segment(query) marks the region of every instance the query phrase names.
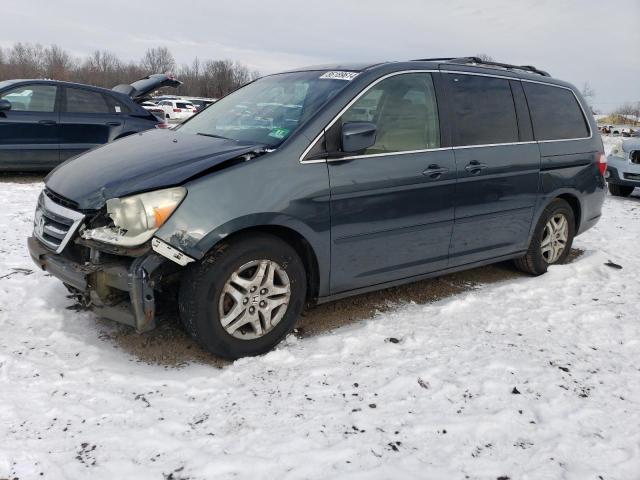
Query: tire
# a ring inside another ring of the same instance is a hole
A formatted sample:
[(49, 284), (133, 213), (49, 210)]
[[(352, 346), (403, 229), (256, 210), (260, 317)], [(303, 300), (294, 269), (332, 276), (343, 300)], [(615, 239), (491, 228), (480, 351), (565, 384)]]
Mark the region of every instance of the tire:
[[(540, 275), (546, 272), (549, 265), (564, 263), (570, 252), (575, 232), (575, 215), (570, 205), (564, 200), (559, 198), (554, 200), (545, 208), (536, 226), (526, 255), (514, 261), (516, 268), (532, 275)], [(563, 217), (567, 228), (560, 228), (558, 219)], [(558, 231), (553, 230), (557, 227)], [(564, 232), (563, 236), (560, 230)]]
[(610, 183), (608, 183), (608, 189), (612, 196), (616, 196), (627, 197), (631, 195), (635, 187), (631, 186), (626, 186)]
[[(204, 349), (218, 356), (230, 359), (263, 354), (275, 347), (293, 328), (302, 311), (306, 297), (306, 274), (303, 262), (291, 246), (277, 237), (267, 234), (253, 234), (219, 245), (199, 262), (189, 267), (182, 278), (179, 294), (179, 309), (181, 319), (187, 331)], [(266, 318), (273, 320), (272, 326)], [(263, 271), (263, 277), (257, 277)], [(273, 280), (269, 283), (270, 274)]]

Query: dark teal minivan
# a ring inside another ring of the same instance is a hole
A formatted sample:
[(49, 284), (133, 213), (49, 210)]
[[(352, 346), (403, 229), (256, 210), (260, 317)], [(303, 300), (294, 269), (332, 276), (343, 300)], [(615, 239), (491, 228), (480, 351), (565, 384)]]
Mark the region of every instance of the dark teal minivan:
[(573, 238), (598, 222), (604, 197), (606, 161), (594, 119), (577, 89), (533, 67), (491, 63), (467, 57), (358, 65), (319, 66), (263, 77), (232, 93), (171, 131), (144, 131), (93, 150), (58, 167), (48, 177), (36, 209), (33, 235), (27, 243), (35, 263), (64, 282), (77, 297), (101, 316), (128, 324), (142, 332), (154, 327), (157, 300), (176, 295), (183, 325), (203, 347), (215, 354), (231, 358), (268, 352), (292, 329), (306, 303), (326, 301), (508, 259), (535, 276), (567, 258)]

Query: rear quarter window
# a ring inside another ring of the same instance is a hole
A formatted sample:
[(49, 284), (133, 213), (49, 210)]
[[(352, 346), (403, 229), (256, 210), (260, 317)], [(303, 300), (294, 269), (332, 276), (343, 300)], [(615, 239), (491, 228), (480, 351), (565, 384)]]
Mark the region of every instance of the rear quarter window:
[(529, 107), (536, 140), (555, 140), (584, 138), (589, 136), (589, 132), (587, 122), (575, 96), (571, 90), (564, 88), (529, 82), (522, 82)]

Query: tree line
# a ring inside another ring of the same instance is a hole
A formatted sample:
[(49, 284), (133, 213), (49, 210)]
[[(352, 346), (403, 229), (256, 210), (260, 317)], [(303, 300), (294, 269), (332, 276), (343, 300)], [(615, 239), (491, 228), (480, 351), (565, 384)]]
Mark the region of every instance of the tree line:
[(177, 79), (183, 82), (182, 86), (167, 93), (182, 95), (218, 98), (236, 89), (259, 76), (258, 71), (252, 71), (243, 64), (230, 60), (194, 59), (190, 65), (184, 64), (178, 65), (169, 49), (165, 47), (157, 47), (148, 49), (139, 61), (125, 61), (107, 50), (97, 50), (90, 55), (82, 58), (75, 57), (56, 45), (45, 46), (36, 44), (18, 42), (7, 48), (0, 48), (0, 80), (23, 78), (44, 78), (82, 83), (110, 88), (123, 83), (129, 83), (153, 73), (174, 73)]

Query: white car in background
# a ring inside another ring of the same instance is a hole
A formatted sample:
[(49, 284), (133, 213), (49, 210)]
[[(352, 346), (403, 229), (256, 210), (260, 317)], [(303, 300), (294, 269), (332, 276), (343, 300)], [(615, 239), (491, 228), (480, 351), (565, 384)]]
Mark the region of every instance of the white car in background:
[(190, 102), (178, 99), (167, 99), (159, 101), (155, 106), (164, 112), (166, 119), (184, 120), (194, 115), (197, 111), (196, 106)]

